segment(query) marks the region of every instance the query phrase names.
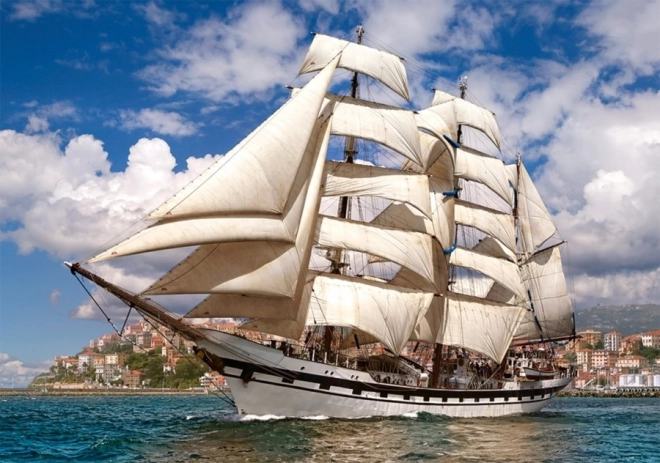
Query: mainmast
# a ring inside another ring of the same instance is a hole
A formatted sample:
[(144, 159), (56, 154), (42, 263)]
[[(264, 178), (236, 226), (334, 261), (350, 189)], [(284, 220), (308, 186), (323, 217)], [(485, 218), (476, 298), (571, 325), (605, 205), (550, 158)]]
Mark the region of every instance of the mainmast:
[[(444, 346), (442, 343), (437, 343), (434, 350), (433, 365), (432, 375), (430, 379), (431, 385), (433, 387), (437, 387), (440, 373), (440, 365), (442, 361), (442, 357)], [(465, 100), (467, 88), (467, 76), (462, 76), (459, 81), (460, 98)], [(462, 125), (459, 124), (457, 130), (457, 140), (458, 144), (462, 144)], [(450, 273), (449, 282), (453, 282), (453, 275)], [(456, 224), (455, 237), (458, 235), (458, 226)], [(459, 189), (457, 187), (456, 192), (456, 198), (458, 198), (458, 193)], [(453, 273), (453, 268), (449, 271)]]
[[(355, 139), (356, 138), (351, 136), (346, 138), (346, 143), (344, 151), (344, 161), (347, 163), (353, 163), (354, 159), (357, 154)], [(342, 196), (339, 201), (338, 216), (340, 218), (347, 218), (349, 213), (349, 196)], [(335, 252), (334, 259), (332, 262), (332, 273), (339, 274), (343, 266), (342, 262), (342, 251), (338, 248)], [(359, 84), (358, 79), (358, 72), (354, 72), (351, 85), (351, 97), (355, 99), (358, 94), (358, 88)], [(359, 25), (356, 30), (357, 36), (357, 45), (361, 44), (364, 31), (363, 26)]]
[[(352, 164), (357, 153), (355, 137), (347, 136), (344, 152), (344, 162)], [(335, 274), (341, 274), (344, 266), (343, 261), (343, 253), (341, 249), (335, 249), (332, 255), (333, 259), (331, 262), (331, 272)], [(344, 219), (348, 217), (349, 213), (349, 196), (340, 197), (338, 212), (338, 217)], [(324, 347), (326, 353), (331, 351), (331, 347), (334, 336), (334, 328), (327, 325), (324, 334)], [(353, 75), (351, 83), (351, 96), (353, 99), (357, 98), (359, 84), (357, 70)], [(356, 30), (357, 36), (357, 45), (361, 44), (364, 31), (363, 26), (359, 25)]]

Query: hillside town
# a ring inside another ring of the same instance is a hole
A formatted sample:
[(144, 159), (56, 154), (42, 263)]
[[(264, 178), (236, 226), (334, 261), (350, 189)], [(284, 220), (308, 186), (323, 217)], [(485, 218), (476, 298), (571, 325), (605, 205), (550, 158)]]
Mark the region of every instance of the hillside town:
[[(225, 387), (224, 376), (211, 370), (195, 356), (193, 348), (194, 344), (163, 326), (143, 320), (136, 323), (127, 325), (122, 331), (122, 336), (116, 333), (106, 334), (92, 340), (75, 355), (71, 356), (57, 355), (48, 373), (39, 376), (32, 382), (31, 387), (55, 390), (88, 390), (101, 388), (136, 389), (144, 388), (213, 390)], [(235, 329), (236, 324), (210, 321), (198, 326), (216, 330), (229, 331)]]
[[(105, 388), (128, 389), (192, 389), (206, 391), (224, 388), (226, 384), (223, 375), (211, 370), (195, 356), (192, 342), (186, 340), (165, 327), (144, 320), (124, 327), (121, 337), (118, 333), (105, 334), (91, 341), (74, 356), (56, 356), (48, 374), (37, 376), (31, 386), (57, 390), (72, 390)], [(604, 333), (591, 329), (577, 332), (577, 339), (564, 346), (555, 347), (558, 365), (576, 371), (576, 377), (572, 386), (577, 389), (599, 389), (635, 387), (660, 387), (660, 329), (626, 336), (616, 331)], [(216, 330), (234, 332), (237, 327), (232, 321), (208, 321), (197, 326)]]
[(561, 357), (560, 365), (568, 366), (573, 365), (577, 372), (573, 387), (580, 389), (646, 388), (660, 388), (660, 330), (655, 330), (624, 336), (619, 332), (615, 331), (604, 333), (591, 329), (577, 332), (578, 339), (556, 353)]

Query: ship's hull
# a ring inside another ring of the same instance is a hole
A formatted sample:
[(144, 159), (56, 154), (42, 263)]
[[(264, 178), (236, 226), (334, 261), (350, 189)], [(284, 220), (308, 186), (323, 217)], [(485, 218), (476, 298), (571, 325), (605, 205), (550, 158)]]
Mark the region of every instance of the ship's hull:
[(371, 416), (388, 416), (422, 412), (457, 417), (493, 417), (514, 414), (537, 412), (547, 405), (552, 398), (570, 382), (571, 378), (554, 379), (539, 381), (505, 382), (500, 389), (433, 389), (377, 383), (367, 372), (284, 356), (282, 352), (229, 334), (203, 329), (208, 339), (198, 340), (197, 345), (209, 353), (222, 359), (226, 381), (232, 392), (239, 413), (244, 414), (302, 417), (322, 416), (344, 418), (355, 418)]

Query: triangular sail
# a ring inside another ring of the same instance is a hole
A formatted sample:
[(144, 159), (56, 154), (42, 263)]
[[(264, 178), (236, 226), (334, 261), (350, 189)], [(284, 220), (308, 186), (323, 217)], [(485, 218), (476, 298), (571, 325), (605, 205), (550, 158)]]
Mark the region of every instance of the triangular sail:
[(516, 339), (542, 339), (563, 338), (574, 334), (573, 312), (562, 267), (561, 256), (558, 245), (533, 255), (522, 267), (521, 270), (524, 284), (529, 292), (530, 301), (533, 311), (528, 313), (522, 322), (516, 335)]
[(556, 231), (556, 227), (528, 173), (522, 162), (519, 163), (518, 194), (518, 218), (520, 225), (524, 252), (528, 254), (536, 252)]
[[(161, 220), (148, 228), (89, 260), (95, 262), (124, 255), (177, 247), (230, 241), (244, 233), (247, 238), (266, 240), (293, 241), (296, 232), (273, 224), (271, 220), (273, 215), (281, 219), (289, 204), (289, 212), (294, 214), (302, 210), (291, 206), (299, 197), (310, 175), (300, 171), (313, 134), (320, 108), (338, 59), (335, 59), (329, 66), (311, 80), (296, 97), (288, 101), (270, 118), (213, 167), (202, 174), (152, 213), (149, 218)], [(221, 217), (238, 215), (245, 220), (228, 220), (225, 226), (208, 227), (208, 222), (197, 220), (201, 217)], [(185, 225), (179, 223), (171, 225), (175, 217), (192, 219)], [(261, 237), (258, 231), (262, 227), (266, 231)], [(279, 237), (272, 236), (278, 231), (283, 234)], [(300, 219), (295, 217), (296, 226)]]
[[(316, 141), (313, 153), (314, 165), (310, 175), (309, 185), (296, 242), (266, 265), (260, 265), (253, 253), (261, 251), (257, 246), (255, 251), (245, 248), (246, 253), (235, 260), (233, 264), (218, 254), (217, 258), (228, 266), (235, 265), (252, 270), (239, 277), (245, 285), (244, 291), (238, 291), (230, 285), (236, 284), (232, 279), (222, 280), (221, 285), (227, 285), (223, 291), (215, 291), (222, 294), (214, 294), (204, 300), (189, 313), (188, 317), (210, 316), (215, 317), (246, 317), (245, 312), (237, 314), (235, 310), (239, 309), (237, 302), (242, 298), (246, 298), (254, 316), (295, 320), (299, 317), (300, 301), (303, 295), (304, 284), (307, 274), (307, 266), (311, 255), (317, 215), (321, 198), (324, 161), (329, 139), (329, 121), (318, 121), (319, 136)], [(172, 280), (202, 278), (204, 273), (204, 267), (215, 265), (212, 258), (195, 266), (191, 266), (189, 271), (177, 271), (181, 265), (187, 264), (186, 260), (164, 277)], [(264, 281), (274, 270), (281, 273), (275, 280), (287, 282), (288, 291), (282, 295), (275, 293), (263, 293)], [(167, 283), (162, 279), (150, 289), (156, 291)], [(223, 272), (212, 274), (213, 279), (222, 276)], [(268, 304), (270, 298), (273, 303), (269, 311)], [(230, 244), (223, 244), (228, 252)], [(190, 275), (194, 271), (199, 275)], [(191, 280), (188, 284), (194, 284)]]

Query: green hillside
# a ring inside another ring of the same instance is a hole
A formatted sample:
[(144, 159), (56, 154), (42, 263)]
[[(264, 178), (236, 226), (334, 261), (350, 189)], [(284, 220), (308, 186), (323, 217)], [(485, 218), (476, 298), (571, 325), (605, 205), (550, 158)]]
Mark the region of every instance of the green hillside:
[(660, 329), (660, 305), (654, 304), (647, 304), (645, 305), (607, 306), (598, 306), (584, 310), (575, 312), (576, 329), (579, 330), (593, 329), (604, 333), (612, 331), (620, 331), (624, 336), (651, 330), (656, 330)]

